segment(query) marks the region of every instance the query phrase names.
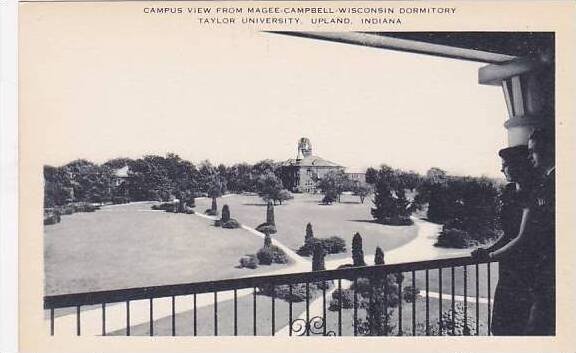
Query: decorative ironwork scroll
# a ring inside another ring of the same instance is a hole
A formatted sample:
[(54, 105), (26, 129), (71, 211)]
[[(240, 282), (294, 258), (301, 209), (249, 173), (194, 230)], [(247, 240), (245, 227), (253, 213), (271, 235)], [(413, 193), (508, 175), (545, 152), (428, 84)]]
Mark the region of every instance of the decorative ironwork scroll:
[(323, 317), (319, 316), (316, 316), (307, 321), (304, 319), (297, 319), (291, 322), (292, 334), (299, 336), (319, 335), (328, 336), (336, 336), (336, 333), (333, 331), (326, 331), (325, 328), (326, 323)]

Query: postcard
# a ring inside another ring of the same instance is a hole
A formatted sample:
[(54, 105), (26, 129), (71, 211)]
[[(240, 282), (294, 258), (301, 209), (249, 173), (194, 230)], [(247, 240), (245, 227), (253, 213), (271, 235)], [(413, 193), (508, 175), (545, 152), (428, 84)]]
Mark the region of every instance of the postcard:
[(21, 1), (19, 7), (19, 153), (20, 159), (19, 278), (20, 348), (22, 352), (165, 351), (321, 351), (564, 352), (573, 345), (574, 238), (570, 236), (574, 169), (570, 154), (574, 149), (575, 3), (566, 1), (414, 1), (229, 1)]

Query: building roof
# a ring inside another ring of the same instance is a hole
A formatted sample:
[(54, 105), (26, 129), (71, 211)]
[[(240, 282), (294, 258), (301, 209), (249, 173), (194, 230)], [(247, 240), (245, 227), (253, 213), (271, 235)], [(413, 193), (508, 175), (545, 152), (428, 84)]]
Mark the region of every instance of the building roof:
[(123, 167), (115, 170), (114, 173), (115, 176), (121, 178), (126, 178), (128, 177), (129, 165), (128, 167), (127, 165)]
[(318, 156), (313, 155), (309, 155), (301, 159), (291, 159), (287, 160), (284, 164), (286, 166), (314, 167), (326, 167), (345, 168), (340, 165), (330, 161), (324, 159)]

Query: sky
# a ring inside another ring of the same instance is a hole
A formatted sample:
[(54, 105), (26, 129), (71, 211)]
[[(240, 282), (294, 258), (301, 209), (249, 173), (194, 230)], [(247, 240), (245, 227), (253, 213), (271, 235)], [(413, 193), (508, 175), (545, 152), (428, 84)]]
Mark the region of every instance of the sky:
[(154, 25), (121, 21), (110, 18), (105, 24), (97, 19), (47, 15), (36, 19), (23, 33), (21, 90), (23, 119), (41, 133), (36, 134), (36, 153), (41, 153), (46, 164), (61, 165), (80, 157), (100, 163), (112, 158), (172, 153), (194, 162), (208, 159), (214, 163), (255, 162), (264, 159), (285, 160), (296, 156), (298, 138), (309, 137), (316, 155), (354, 169), (383, 164), (423, 173), (431, 167), (439, 167), (453, 174), (501, 177), (497, 151), (506, 146), (506, 130), (502, 127), (507, 115), (502, 91), (498, 87), (478, 85), (478, 69), (485, 64), (252, 31), (202, 30), (173, 21), (157, 21)]

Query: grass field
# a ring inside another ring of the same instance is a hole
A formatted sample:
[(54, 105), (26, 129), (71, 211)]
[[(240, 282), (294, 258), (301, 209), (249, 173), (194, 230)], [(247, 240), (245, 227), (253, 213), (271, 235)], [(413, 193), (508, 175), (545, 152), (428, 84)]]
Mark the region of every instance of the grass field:
[[(328, 256), (326, 260), (351, 256), (351, 241), (354, 233), (359, 232), (363, 239), (363, 247), (365, 255), (374, 253), (376, 246), (380, 246), (384, 251), (398, 247), (414, 239), (417, 234), (417, 226), (388, 226), (374, 223), (370, 211), (372, 204), (370, 200), (366, 199), (363, 205), (359, 202), (359, 197), (350, 195), (342, 195), (342, 202), (329, 205), (321, 205), (322, 194), (294, 194), (294, 199), (279, 205), (275, 206), (275, 220), (278, 232), (274, 237), (287, 246), (295, 250), (303, 244), (307, 222), (312, 223), (315, 237), (341, 236), (346, 242), (347, 253), (332, 255)], [(254, 228), (266, 220), (266, 204), (257, 196), (231, 195), (232, 196), (217, 199), (219, 210), (225, 204), (229, 205), (232, 217), (237, 219), (241, 223)], [(203, 211), (210, 207), (210, 199), (198, 199), (196, 203), (196, 211)]]
[(248, 253), (254, 253), (264, 244), (261, 239), (242, 229), (226, 230), (212, 226), (212, 221), (194, 215), (176, 214), (150, 210), (151, 203), (135, 203), (126, 205), (104, 207), (94, 213), (78, 213), (62, 217), (61, 223), (45, 227), (44, 245), (45, 275), (45, 295), (136, 287), (222, 279), (250, 275), (279, 268), (280, 265), (262, 266), (255, 270), (235, 268), (240, 257)]

